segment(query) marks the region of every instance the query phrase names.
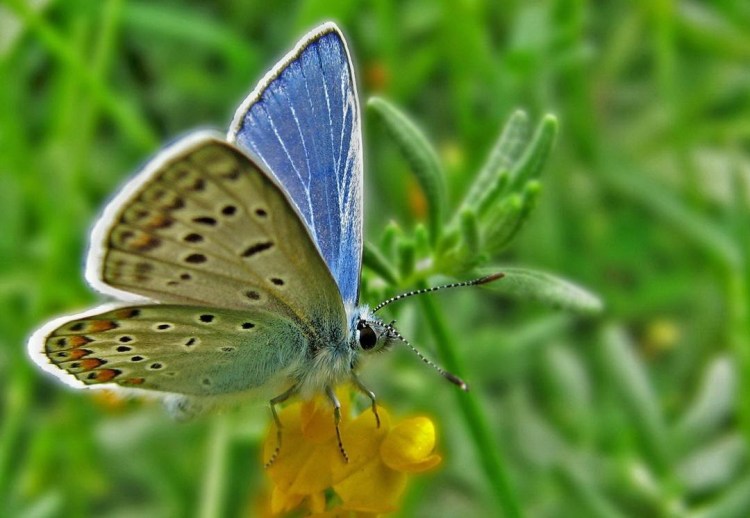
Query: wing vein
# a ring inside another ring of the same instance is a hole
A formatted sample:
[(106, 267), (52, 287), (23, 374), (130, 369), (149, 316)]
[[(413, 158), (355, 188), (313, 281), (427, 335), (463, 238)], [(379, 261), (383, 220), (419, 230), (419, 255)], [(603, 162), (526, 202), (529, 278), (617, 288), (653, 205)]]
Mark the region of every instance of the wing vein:
[(315, 223), (313, 215), (314, 213), (312, 206), (309, 188), (305, 183), (287, 148), (282, 139), (270, 113), (267, 109), (266, 114), (267, 118), (275, 136), (278, 141), (302, 186), (305, 191), (306, 199), (311, 216), (310, 224), (313, 235), (317, 237), (317, 233), (315, 227)]

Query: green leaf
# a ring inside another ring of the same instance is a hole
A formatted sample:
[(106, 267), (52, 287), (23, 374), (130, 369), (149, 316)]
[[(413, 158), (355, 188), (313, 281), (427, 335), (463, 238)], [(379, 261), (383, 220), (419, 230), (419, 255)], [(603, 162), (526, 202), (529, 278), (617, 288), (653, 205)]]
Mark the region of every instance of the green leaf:
[(496, 292), (508, 294), (520, 299), (530, 299), (539, 301), (551, 306), (584, 313), (592, 314), (601, 312), (603, 308), (603, 303), (596, 295), (571, 282), (548, 273), (530, 269), (511, 267), (507, 268), (495, 266), (491, 268), (480, 269), (480, 273), (503, 272), (506, 276), (501, 280), (487, 286)]
[(646, 451), (644, 457), (657, 467), (660, 473), (664, 473), (669, 465), (669, 442), (663, 415), (645, 367), (634, 351), (635, 346), (622, 328), (612, 324), (604, 328), (602, 335), (602, 349), (604, 365), (610, 378), (626, 404), (626, 408), (631, 415), (630, 421), (638, 431)]
[(429, 233), (423, 224), (419, 223), (414, 227), (413, 235), (415, 246), (415, 250), (416, 254), (420, 257), (425, 257), (430, 255)]
[(556, 472), (562, 485), (572, 494), (575, 499), (576, 505), (581, 506), (582, 510), (590, 511), (585, 516), (595, 516), (605, 518), (625, 518), (627, 515), (619, 511), (601, 490), (596, 475), (587, 471), (580, 465), (569, 463), (565, 463), (560, 465)]
[(499, 203), (503, 203), (510, 195), (528, 190), (533, 181), (540, 175), (552, 149), (558, 126), (556, 118), (548, 114), (542, 121), (530, 142), (527, 141), (528, 123), (526, 115), (522, 112), (516, 112), (506, 127), (488, 161), (473, 184), (462, 206), (473, 208), (480, 217), (489, 212)]
[(722, 518), (746, 516), (750, 507), (750, 476), (746, 476), (734, 483), (732, 487), (722, 494), (722, 496), (700, 511), (690, 515), (693, 518)]
[(518, 110), (513, 113), (504, 127), (485, 163), (478, 174), (470, 189), (463, 203), (464, 208), (474, 206), (501, 177), (506, 176), (513, 165), (522, 154), (528, 143), (529, 127), (528, 115), (522, 110)]
[(416, 263), (416, 250), (415, 243), (407, 238), (398, 243), (397, 253), (398, 251), (398, 265), (401, 277), (406, 278), (410, 277), (414, 272)]
[(483, 242), (489, 254), (495, 254), (508, 245), (516, 235), (528, 218), (535, 205), (541, 190), (541, 184), (536, 181), (530, 181), (524, 188), (523, 192), (519, 194), (514, 194), (505, 198), (497, 205), (488, 210), (481, 223)]
[(472, 257), (480, 253), (481, 243), (477, 219), (475, 212), (467, 207), (460, 211), (460, 225), (464, 244), (467, 251)]
[(395, 221), (391, 220), (387, 223), (380, 240), (380, 250), (382, 250), (384, 254), (393, 255), (395, 251), (395, 243), (403, 237), (403, 231)]
[(481, 216), (487, 213), (490, 208), (494, 206), (497, 202), (501, 202), (506, 199), (501, 197), (507, 190), (510, 179), (507, 171), (500, 171), (496, 178), (478, 198), (475, 204), (470, 207), (476, 207), (477, 213)]
[(556, 118), (552, 115), (546, 115), (538, 127), (530, 143), (525, 152), (511, 172), (511, 183), (509, 187), (512, 190), (517, 190), (528, 181), (539, 177), (552, 149), (558, 129), (558, 123)]
[(436, 255), (440, 256), (448, 252), (460, 244), (461, 237), (460, 233), (458, 229), (451, 226), (443, 235), (440, 241), (436, 250)]
[(735, 407), (739, 388), (735, 368), (730, 359), (726, 357), (719, 357), (711, 362), (706, 368), (696, 395), (691, 405), (675, 428), (675, 433), (681, 440), (683, 448), (688, 449), (706, 440), (730, 419)]
[(560, 433), (548, 420), (547, 416), (543, 415), (538, 411), (538, 407), (523, 390), (514, 390), (510, 397), (510, 411), (512, 415), (512, 419), (524, 433), (519, 435), (513, 449), (532, 465), (541, 468), (558, 464), (567, 452), (567, 445)]
[(363, 264), (390, 284), (394, 285), (398, 285), (398, 275), (395, 269), (385, 257), (380, 252), (377, 248), (366, 242), (363, 249)]
[(422, 189), (428, 203), (428, 225), (430, 232), (430, 241), (433, 246), (438, 242), (442, 229), (445, 198), (445, 190), (443, 184), (443, 171), (436, 152), (420, 129), (403, 113), (390, 103), (380, 98), (370, 98), (367, 105), (383, 122), (387, 131), (411, 167)]
[(744, 268), (744, 264), (742, 254), (736, 242), (732, 240), (722, 227), (689, 207), (670, 192), (650, 179), (656, 175), (651, 174), (621, 157), (611, 156), (607, 161), (613, 167), (601, 169), (601, 178), (612, 188), (624, 196), (632, 199), (672, 226), (675, 230), (711, 254), (714, 259), (733, 270)]
[(593, 404), (592, 389), (590, 376), (578, 355), (569, 347), (554, 343), (546, 347), (542, 354), (541, 366), (545, 375), (545, 383), (549, 388), (547, 397), (551, 403), (549, 407), (551, 412), (557, 419), (558, 423), (561, 423), (578, 438), (586, 437), (596, 418), (595, 409)]
[(748, 451), (747, 446), (741, 434), (734, 433), (709, 443), (680, 462), (677, 466), (676, 472), (680, 480), (688, 490), (697, 493), (703, 493), (720, 488), (730, 483), (739, 473), (745, 465)]

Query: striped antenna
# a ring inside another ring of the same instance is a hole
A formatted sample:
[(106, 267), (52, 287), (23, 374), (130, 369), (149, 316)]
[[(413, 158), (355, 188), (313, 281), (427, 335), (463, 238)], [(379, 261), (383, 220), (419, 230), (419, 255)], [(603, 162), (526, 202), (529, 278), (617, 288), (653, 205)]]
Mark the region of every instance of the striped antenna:
[(390, 336), (395, 337), (405, 344), (426, 364), (432, 367), (441, 375), (449, 381), (465, 391), (469, 390), (468, 384), (457, 376), (445, 370), (426, 357), (403, 337), (393, 326), (392, 323), (385, 326), (386, 330), (388, 331)]
[(411, 291), (395, 296), (384, 301), (377, 305), (372, 311), (374, 313), (386, 306), (392, 303), (405, 298), (445, 289), (482, 285), (501, 279), (505, 275), (502, 273), (496, 273), (469, 281), (459, 282), (422, 289)]

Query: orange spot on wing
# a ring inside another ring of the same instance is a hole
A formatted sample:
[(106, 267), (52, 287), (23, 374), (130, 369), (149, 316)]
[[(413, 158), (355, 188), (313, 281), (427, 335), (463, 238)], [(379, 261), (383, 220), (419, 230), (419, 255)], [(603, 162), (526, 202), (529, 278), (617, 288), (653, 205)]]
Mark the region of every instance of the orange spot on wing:
[(110, 381), (122, 372), (116, 369), (103, 369), (97, 372), (96, 381), (99, 382), (106, 382)]
[(73, 350), (69, 351), (67, 359), (72, 360), (77, 360), (92, 353), (92, 351), (91, 350), (83, 349), (71, 349)]
[(142, 233), (127, 243), (128, 248), (133, 249), (137, 251), (149, 251), (156, 247), (160, 244), (160, 240), (146, 233)]
[(134, 318), (140, 314), (140, 310), (136, 308), (123, 308), (114, 312), (114, 316), (119, 319), (123, 319)]
[(92, 341), (93, 340), (85, 336), (73, 335), (71, 336), (52, 336), (47, 341), (46, 350), (50, 352), (55, 351), (61, 351), (78, 348)]
[(137, 377), (135, 378), (130, 378), (122, 381), (121, 384), (126, 385), (140, 385), (144, 383), (145, 379), (142, 377)]
[(77, 335), (67, 337), (66, 344), (72, 348), (76, 348), (89, 343), (93, 340), (85, 336)]
[(164, 228), (168, 227), (174, 223), (172, 219), (165, 215), (160, 213), (156, 213), (150, 216), (150, 219), (144, 224), (151, 228)]
[(88, 323), (87, 330), (89, 332), (100, 332), (109, 330), (117, 328), (118, 326), (115, 322), (111, 321), (103, 320), (96, 320)]
[(97, 358), (85, 358), (80, 363), (80, 367), (84, 370), (91, 370), (96, 368), (104, 364), (104, 361)]

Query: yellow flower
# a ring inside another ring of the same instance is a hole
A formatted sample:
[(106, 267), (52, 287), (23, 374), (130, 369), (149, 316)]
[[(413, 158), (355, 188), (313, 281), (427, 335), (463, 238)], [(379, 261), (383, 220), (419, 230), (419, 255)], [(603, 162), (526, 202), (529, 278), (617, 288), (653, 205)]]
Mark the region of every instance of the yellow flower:
[[(271, 513), (279, 514), (303, 510), (316, 517), (371, 516), (396, 510), (407, 483), (407, 474), (425, 471), (435, 467), (441, 462), (441, 457), (434, 453), (436, 436), (433, 422), (427, 417), (415, 417), (393, 424), (385, 408), (377, 407), (381, 422), (379, 428), (373, 413), (368, 409), (354, 418), (350, 417), (348, 398), (340, 396), (342, 403), (341, 436), (349, 461), (345, 462), (339, 449), (335, 431), (332, 405), (327, 399), (320, 397), (307, 402), (288, 405), (278, 414), (282, 424), (282, 444), (278, 456), (267, 470), (273, 484), (271, 499)], [(264, 445), (264, 459), (270, 459), (276, 446), (276, 430), (272, 426)]]

